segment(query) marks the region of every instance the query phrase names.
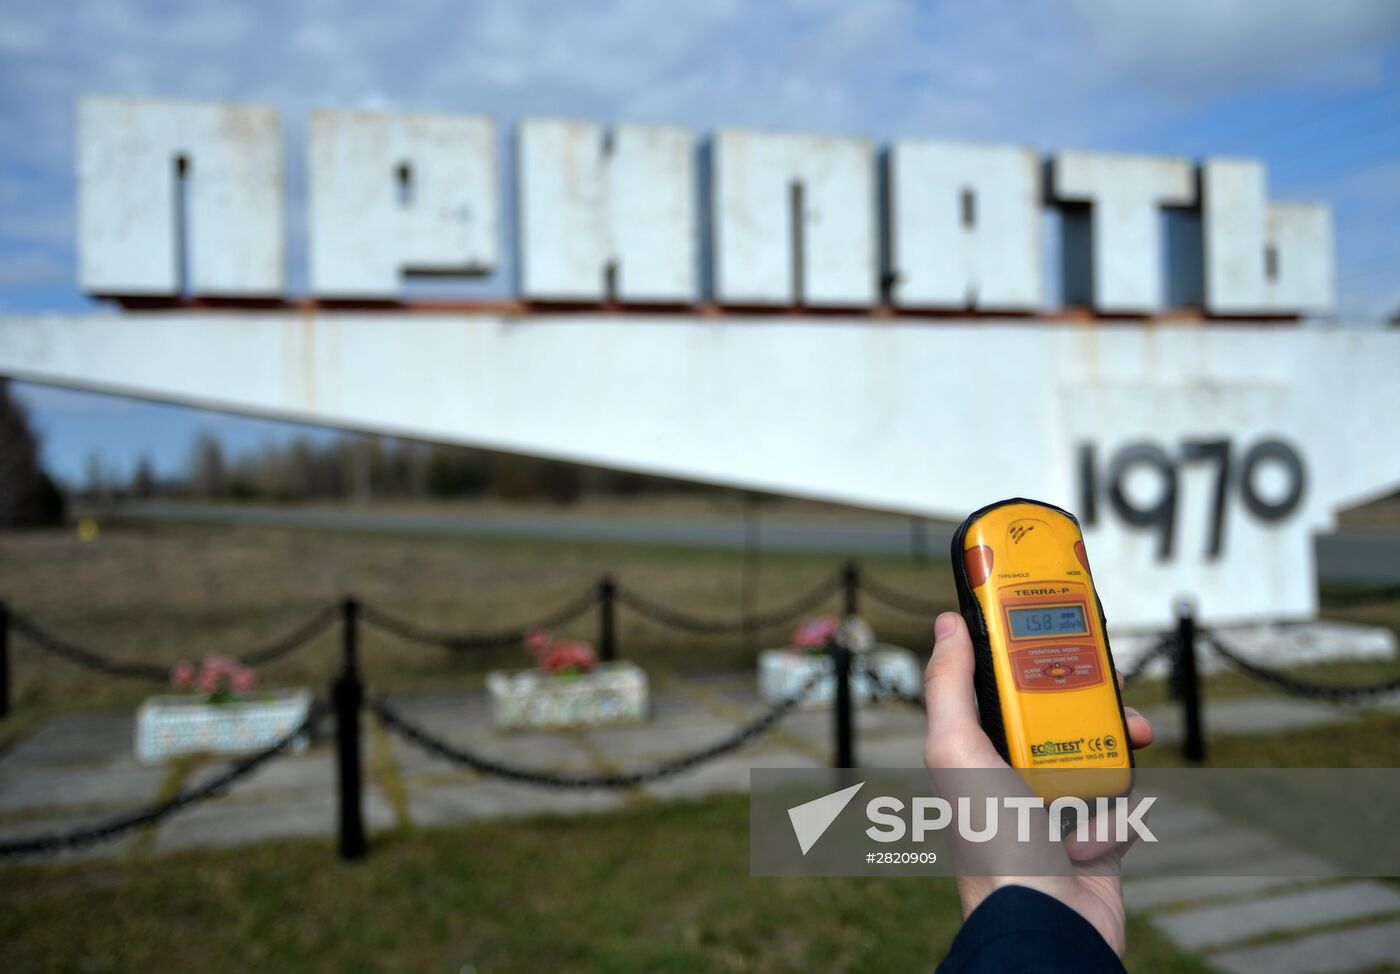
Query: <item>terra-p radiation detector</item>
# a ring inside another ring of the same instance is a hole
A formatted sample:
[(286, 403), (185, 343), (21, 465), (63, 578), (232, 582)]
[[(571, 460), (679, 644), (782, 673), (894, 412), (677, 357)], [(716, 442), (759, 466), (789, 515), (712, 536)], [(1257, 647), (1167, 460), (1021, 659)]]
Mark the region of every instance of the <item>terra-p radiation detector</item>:
[(1115, 794), (1131, 788), (1133, 761), (1103, 613), (1093, 582), (1078, 520), (1058, 507), (1017, 497), (989, 505), (971, 514), (953, 536), (952, 559), (959, 600), (975, 651), (975, 687), (982, 726), (1003, 758), (1015, 769), (1103, 771), (1105, 776), (1093, 775), (1098, 794)]

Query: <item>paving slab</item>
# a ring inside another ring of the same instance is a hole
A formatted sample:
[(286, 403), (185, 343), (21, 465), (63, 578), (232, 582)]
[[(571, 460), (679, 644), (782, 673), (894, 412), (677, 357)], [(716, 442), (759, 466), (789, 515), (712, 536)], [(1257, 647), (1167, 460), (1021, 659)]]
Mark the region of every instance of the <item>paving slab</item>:
[(71, 806), (135, 806), (153, 800), (168, 772), (163, 768), (142, 766), (127, 758), (104, 766), (52, 768), (39, 766), (0, 773), (0, 813)]
[(16, 768), (96, 764), (134, 755), (134, 714), (63, 715), (50, 720), (0, 754), (0, 771)]
[(1400, 890), (1380, 882), (1357, 880), (1319, 888), (1273, 895), (1250, 900), (1155, 915), (1154, 922), (1177, 946), (1195, 950), (1223, 946), (1264, 935), (1400, 911)]
[(1145, 815), (1145, 822), (1156, 837), (1163, 841), (1208, 834), (1229, 827), (1230, 823), (1208, 806), (1175, 801), (1164, 805), (1155, 804)]
[[(244, 801), (268, 795), (303, 791), (334, 792), (338, 785), (335, 752), (329, 748), (318, 748), (304, 753), (281, 756), (266, 763), (233, 784), (228, 790), (227, 797), (235, 801)], [(228, 760), (211, 761), (192, 770), (182, 784), (182, 790), (191, 790), (225, 773), (232, 762)]]
[(1234, 873), (1255, 873), (1251, 864), (1262, 856), (1278, 854), (1285, 851), (1277, 840), (1261, 831), (1232, 826), (1191, 837), (1160, 841), (1155, 843), (1138, 842), (1128, 852), (1123, 861), (1124, 877), (1166, 874), (1201, 874), (1230, 875)]
[(1281, 942), (1222, 952), (1211, 957), (1211, 964), (1229, 974), (1346, 974), (1350, 972), (1371, 970), (1382, 965), (1395, 965), (1400, 957), (1400, 920), (1309, 935)]
[[(338, 823), (338, 798), (333, 792), (306, 794), (269, 798), (256, 802), (239, 802), (226, 799), (214, 799), (200, 803), (167, 819), (155, 834), (154, 849), (161, 852), (198, 847), (232, 846), (277, 839), (335, 835)], [(369, 831), (385, 830), (394, 825), (394, 815), (390, 804), (378, 788), (366, 787), (363, 804), (366, 826)]]
[(728, 736), (734, 732), (735, 723), (712, 717), (703, 720), (698, 717), (687, 723), (671, 723), (653, 722), (642, 725), (599, 728), (582, 732), (581, 737), (589, 745), (611, 759), (635, 760), (645, 758), (653, 759), (670, 757), (696, 751)]
[[(1355, 708), (1315, 701), (1280, 697), (1248, 697), (1213, 701), (1206, 700), (1202, 719), (1207, 735), (1226, 734), (1271, 734), (1329, 725), (1356, 719), (1359, 713)], [(1145, 709), (1144, 714), (1152, 725), (1157, 745), (1177, 743), (1183, 736), (1180, 706), (1162, 705)]]
[(1238, 898), (1248, 895), (1310, 883), (1309, 878), (1299, 870), (1288, 868), (1288, 863), (1280, 861), (1277, 865), (1280, 875), (1218, 876), (1172, 876), (1125, 880), (1123, 884), (1124, 901), (1129, 909), (1142, 911), (1210, 900)]
[(855, 743), (856, 760), (862, 768), (920, 768), (924, 766), (923, 761), (925, 734), (921, 728), (914, 732), (897, 735), (889, 734), (879, 737), (857, 737)]
[[(424, 729), (445, 741), (484, 757), (524, 768), (547, 770), (563, 770), (591, 767), (591, 755), (570, 732), (534, 732), (526, 734), (500, 734), (479, 725), (437, 729), (429, 727), (424, 721)], [(385, 731), (389, 734), (391, 756), (404, 777), (469, 771), (465, 766), (432, 754), (416, 744), (391, 731)]]
[(644, 786), (646, 793), (660, 799), (702, 796), (721, 793), (744, 792), (749, 789), (749, 771), (754, 768), (799, 768), (820, 767), (825, 764), (806, 753), (792, 748), (770, 746), (762, 749), (748, 749), (712, 760), (679, 775)]
[(566, 814), (605, 811), (621, 807), (627, 799), (624, 792), (615, 790), (545, 788), (495, 779), (481, 779), (473, 782), (415, 786), (408, 790), (408, 817), (414, 824), (432, 826), (475, 820), (506, 818), (546, 813)]

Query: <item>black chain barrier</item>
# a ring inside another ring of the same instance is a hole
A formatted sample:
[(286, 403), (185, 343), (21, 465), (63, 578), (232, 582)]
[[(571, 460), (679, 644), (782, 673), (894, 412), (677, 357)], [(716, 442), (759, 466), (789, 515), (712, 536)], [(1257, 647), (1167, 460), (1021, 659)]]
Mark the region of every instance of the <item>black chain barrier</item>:
[(455, 651), (470, 651), (496, 649), (520, 645), (528, 632), (534, 629), (554, 629), (572, 622), (593, 608), (599, 598), (595, 589), (590, 589), (554, 612), (532, 622), (505, 629), (454, 633), (432, 630), (384, 612), (372, 605), (362, 604), (360, 608), (361, 619), (370, 625), (409, 641)]
[(226, 771), (203, 785), (137, 811), (125, 813), (95, 825), (23, 839), (0, 839), (0, 859), (53, 854), (89, 845), (114, 838), (124, 833), (152, 825), (193, 804), (216, 796), (269, 761), (283, 754), (300, 736), (313, 734), (323, 709), (319, 701), (313, 701), (305, 720), (286, 735), (265, 749), (232, 763)]
[(676, 775), (742, 747), (771, 728), (810, 694), (824, 673), (820, 671), (809, 678), (798, 691), (740, 727), (728, 736), (697, 751), (650, 766), (629, 771), (591, 774), (566, 774), (527, 769), (507, 764), (441, 740), (403, 717), (382, 698), (370, 702), (370, 709), (387, 729), (393, 730), (429, 753), (484, 774), (533, 785), (563, 789), (584, 789), (593, 788), (626, 789)]
[[(115, 659), (48, 632), (23, 616), (11, 615), (8, 620), (11, 628), (25, 637), (39, 649), (83, 667), (110, 675), (164, 681), (169, 678), (170, 665)], [(237, 658), (246, 665), (261, 665), (286, 655), (309, 642), (329, 627), (336, 619), (335, 607), (327, 607), (319, 611), (309, 620), (284, 636)]]
[(1374, 684), (1322, 684), (1301, 679), (1290, 674), (1265, 667), (1242, 656), (1221, 640), (1217, 633), (1209, 630), (1200, 630), (1200, 637), (1233, 666), (1248, 675), (1295, 695), (1329, 700), (1335, 702), (1355, 702), (1400, 691), (1400, 675)]
[(819, 607), (841, 589), (843, 582), (842, 574), (837, 573), (785, 606), (737, 620), (722, 620), (697, 615), (665, 605), (623, 586), (618, 587), (616, 597), (619, 602), (646, 618), (663, 625), (704, 635), (746, 634), (793, 622)]
[(1144, 676), (1151, 664), (1159, 658), (1172, 656), (1176, 650), (1176, 639), (1174, 634), (1166, 633), (1160, 636), (1156, 644), (1146, 653), (1138, 659), (1130, 670), (1122, 673), (1122, 687), (1125, 689)]
[(862, 574), (860, 581), (860, 588), (877, 602), (882, 603), (888, 607), (911, 614), (933, 618), (946, 608), (944, 605), (903, 592), (882, 583), (868, 575)]

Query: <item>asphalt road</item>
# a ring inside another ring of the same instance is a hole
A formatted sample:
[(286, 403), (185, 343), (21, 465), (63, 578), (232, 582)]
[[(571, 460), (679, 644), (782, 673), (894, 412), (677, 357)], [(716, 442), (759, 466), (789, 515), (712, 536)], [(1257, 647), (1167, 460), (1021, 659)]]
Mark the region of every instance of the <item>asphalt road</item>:
[[(423, 513), (307, 507), (286, 508), (158, 502), (125, 504), (119, 511), (124, 516), (156, 521), (329, 529), (412, 535), (519, 538), (669, 545), (709, 548), (738, 548), (744, 545), (744, 522), (739, 516), (678, 517), (672, 516), (633, 517), (558, 511)], [(954, 525), (923, 521), (919, 541), (909, 521), (895, 516), (823, 519), (772, 514), (758, 518), (758, 537), (765, 551), (830, 553), (834, 555), (911, 554), (919, 543), (932, 559), (945, 557)], [(1400, 530), (1348, 531), (1321, 536), (1316, 540), (1320, 579), (1325, 581), (1400, 582)]]

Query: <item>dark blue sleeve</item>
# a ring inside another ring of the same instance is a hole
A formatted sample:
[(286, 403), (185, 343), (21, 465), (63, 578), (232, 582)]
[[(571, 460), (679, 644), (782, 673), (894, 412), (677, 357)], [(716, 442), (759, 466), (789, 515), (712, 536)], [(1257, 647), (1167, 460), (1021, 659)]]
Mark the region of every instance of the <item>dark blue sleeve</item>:
[(972, 912), (955, 938), (949, 952), (935, 974), (1127, 974), (1122, 963), (1097, 930), (1077, 912), (1044, 893), (1021, 886), (1008, 886), (995, 891)]

